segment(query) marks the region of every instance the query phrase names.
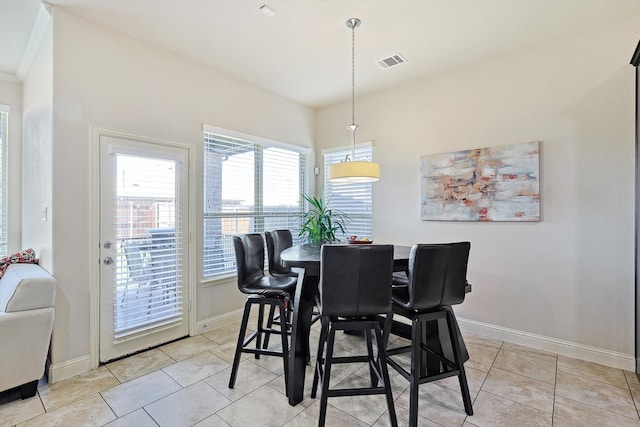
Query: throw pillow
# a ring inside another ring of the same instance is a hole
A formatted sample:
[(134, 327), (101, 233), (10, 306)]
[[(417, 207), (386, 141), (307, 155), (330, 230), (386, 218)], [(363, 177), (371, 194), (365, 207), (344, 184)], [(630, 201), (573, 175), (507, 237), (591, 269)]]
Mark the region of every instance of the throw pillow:
[(0, 258), (0, 278), (3, 276), (8, 266), (14, 263), (30, 263), (37, 264), (38, 260), (35, 255), (36, 255), (33, 249), (29, 248), (12, 254), (4, 257)]

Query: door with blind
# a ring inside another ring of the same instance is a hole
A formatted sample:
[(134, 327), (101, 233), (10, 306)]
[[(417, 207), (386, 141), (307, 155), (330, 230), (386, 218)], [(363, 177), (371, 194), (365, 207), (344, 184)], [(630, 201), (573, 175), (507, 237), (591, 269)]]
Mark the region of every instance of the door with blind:
[(188, 335), (188, 303), (187, 299), (188, 269), (188, 151), (184, 149), (105, 136), (100, 136), (100, 361), (104, 362)]

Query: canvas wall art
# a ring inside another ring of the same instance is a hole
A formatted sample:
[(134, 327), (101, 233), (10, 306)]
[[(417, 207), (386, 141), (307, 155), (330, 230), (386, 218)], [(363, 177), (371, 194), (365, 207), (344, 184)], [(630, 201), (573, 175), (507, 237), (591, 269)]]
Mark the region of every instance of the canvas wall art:
[(468, 221), (540, 221), (539, 142), (526, 143), (467, 150), (440, 154), (426, 155), (421, 157), (421, 220)]

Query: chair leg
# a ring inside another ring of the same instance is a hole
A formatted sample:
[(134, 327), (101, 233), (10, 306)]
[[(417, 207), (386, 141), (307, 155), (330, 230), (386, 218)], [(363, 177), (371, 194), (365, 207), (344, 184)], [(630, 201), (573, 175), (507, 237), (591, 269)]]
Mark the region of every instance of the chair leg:
[(373, 388), (377, 386), (378, 380), (374, 367), (375, 361), (372, 343), (371, 330), (365, 330), (364, 335), (366, 343), (369, 360), (370, 382), (371, 382), (370, 387)]
[(328, 395), (331, 371), (332, 357), (333, 349), (335, 338), (335, 329), (329, 320), (329, 327), (326, 351), (322, 379), (322, 387), (320, 399), (320, 409), (318, 427), (324, 427), (326, 419), (326, 414), (328, 399)]
[(391, 312), (386, 315), (385, 321), (383, 323), (383, 341), (385, 349), (388, 344), (388, 341), (392, 326), (393, 322), (393, 312)]
[[(264, 312), (264, 304), (260, 304), (259, 307), (258, 322), (257, 329), (258, 333), (256, 337), (256, 348), (257, 350), (261, 349), (262, 345), (262, 336), (264, 332), (263, 322)], [(255, 355), (255, 359), (259, 359), (261, 354), (257, 353)]]
[(448, 310), (446, 318), (451, 342), (453, 350), (454, 362), (456, 365), (459, 372), (458, 378), (465, 408), (465, 412), (469, 415), (473, 415), (473, 411), (471, 399), (463, 360), (462, 362), (460, 342), (459, 343), (453, 316)]
[[(287, 309), (287, 321), (289, 326), (291, 326), (292, 322), (293, 310), (293, 306), (291, 300), (288, 300)], [(292, 297), (290, 298), (293, 298), (293, 294)]]
[(241, 351), (243, 347), (248, 322), (250, 313), (251, 303), (248, 299), (245, 304), (244, 312), (238, 337), (231, 374), (229, 382), (229, 388), (234, 388), (239, 364), (241, 355)]
[[(275, 305), (271, 305), (270, 308), (268, 316), (267, 324), (266, 328), (270, 329), (272, 328), (274, 323), (275, 309)], [(268, 349), (270, 337), (271, 334), (268, 332), (266, 332), (264, 342), (262, 348), (264, 349)], [(281, 321), (281, 325), (282, 327), (282, 323)], [(282, 315), (279, 316), (282, 317)]]
[(420, 365), (421, 351), (422, 329), (423, 322), (414, 318), (412, 328), (411, 361), (410, 397), (409, 420), (409, 427), (418, 427), (418, 402), (419, 396), (418, 392), (420, 381)]
[(314, 370), (314, 376), (312, 388), (311, 393), (311, 398), (316, 398), (319, 375), (323, 366), (324, 361), (323, 359), (323, 355), (326, 343), (329, 322), (329, 318), (321, 318), (321, 330), (319, 339), (317, 355), (316, 362), (316, 366)]
[[(384, 384), (386, 398), (391, 425), (392, 427), (396, 427), (398, 426), (390, 380), (386, 359), (385, 341), (382, 333), (378, 325), (376, 323), (374, 332), (378, 349), (378, 368), (381, 373)], [(370, 355), (373, 359), (373, 355), (371, 352)]]
[[(288, 373), (289, 351), (287, 332), (288, 323), (286, 320), (286, 309), (283, 301), (281, 300), (278, 304), (280, 316), (280, 320), (282, 351), (285, 385), (285, 395), (288, 396)], [(273, 314), (271, 314), (275, 308), (273, 305), (270, 311), (270, 319), (273, 319)], [(268, 335), (264, 342), (267, 343), (268, 341)]]
[[(379, 324), (382, 324), (382, 347), (385, 351), (385, 364), (387, 359), (386, 354), (386, 348), (388, 344), (388, 341), (393, 321), (393, 312), (390, 312), (385, 316), (384, 321), (379, 321)], [(381, 358), (381, 353), (378, 349), (378, 357)]]

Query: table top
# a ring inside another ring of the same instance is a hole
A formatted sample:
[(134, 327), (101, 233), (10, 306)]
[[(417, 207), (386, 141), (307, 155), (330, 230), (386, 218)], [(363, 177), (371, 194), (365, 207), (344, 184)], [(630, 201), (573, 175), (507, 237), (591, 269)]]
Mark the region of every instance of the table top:
[[(286, 267), (300, 267), (305, 269), (308, 274), (316, 275), (319, 274), (320, 255), (322, 244), (305, 244), (290, 247), (284, 250), (281, 254), (281, 260)], [(411, 247), (406, 246), (394, 245), (394, 260), (395, 264), (408, 263)]]

